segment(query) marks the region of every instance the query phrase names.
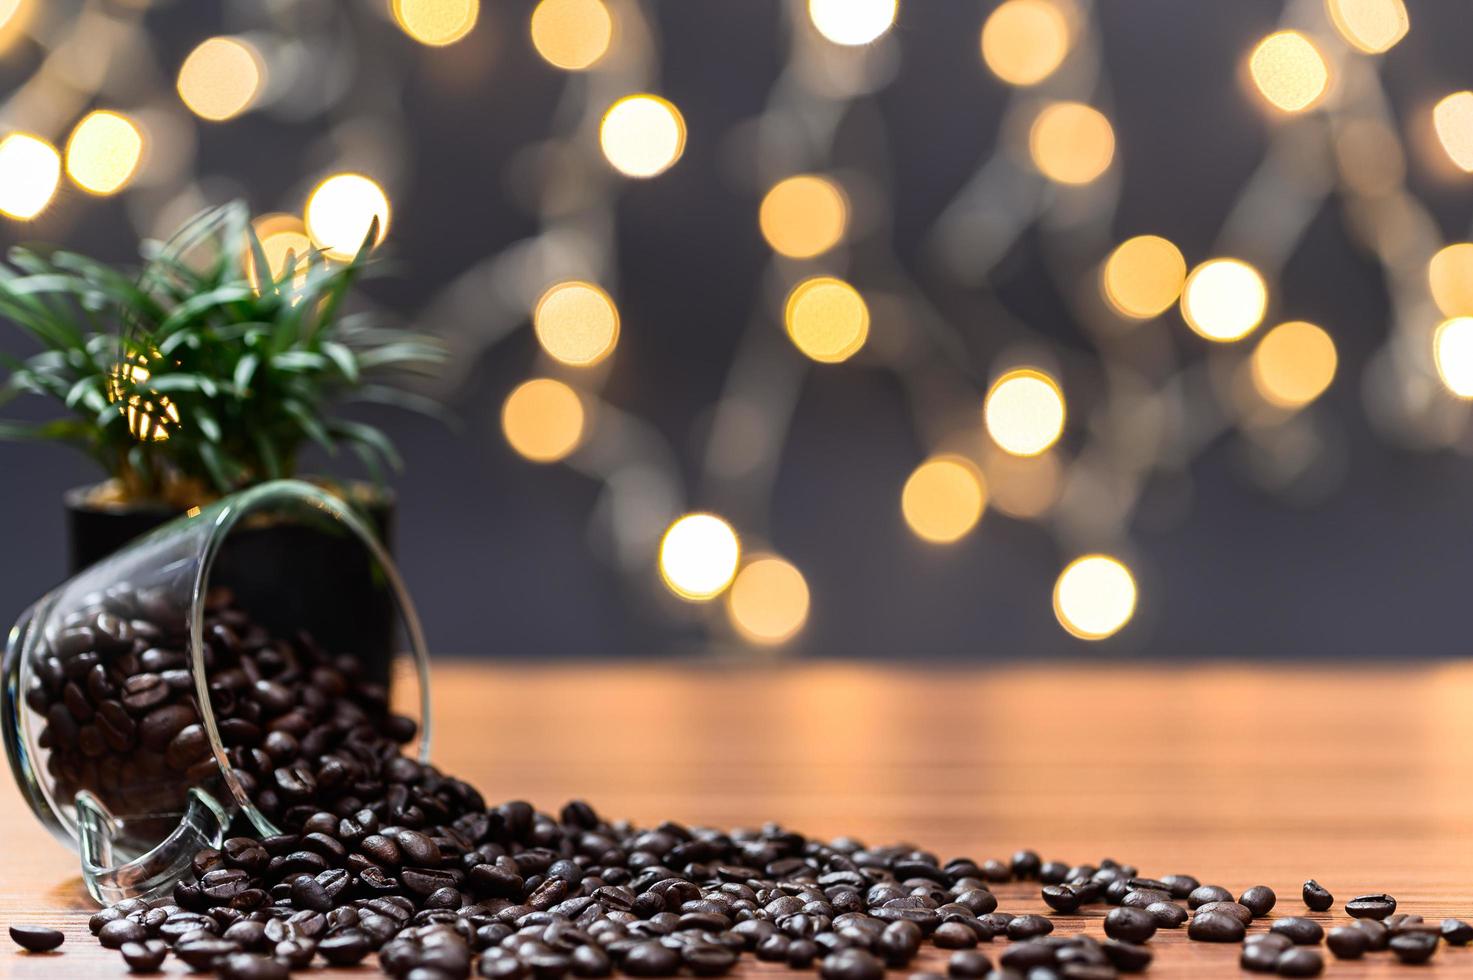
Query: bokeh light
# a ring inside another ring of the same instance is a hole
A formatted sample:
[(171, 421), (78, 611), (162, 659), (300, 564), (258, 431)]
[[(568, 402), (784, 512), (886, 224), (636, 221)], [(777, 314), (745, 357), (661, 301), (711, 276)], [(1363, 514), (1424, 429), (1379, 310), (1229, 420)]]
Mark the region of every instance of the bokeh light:
[(1046, 373), (1032, 368), (1022, 368), (1007, 372), (994, 383), (984, 401), (984, 419), (987, 430), (994, 442), (1003, 450), (1016, 456), (1035, 456), (1048, 450), (1062, 435), (1066, 419), (1066, 405), (1062, 390), (1056, 381)]
[(1108, 119), (1096, 109), (1081, 102), (1064, 101), (1050, 104), (1041, 111), (1032, 125), (1029, 135), (1029, 148), (1034, 165), (1049, 179), (1063, 184), (1078, 185), (1090, 183), (1103, 174), (1109, 167), (1114, 155), (1115, 141), (1113, 129)]
[(1439, 376), (1446, 387), (1456, 396), (1463, 399), (1473, 399), (1473, 317), (1455, 317), (1440, 324), (1434, 335), (1434, 359)]
[(869, 333), (870, 316), (867, 304), (854, 287), (840, 279), (820, 275), (801, 282), (790, 293), (785, 306), (785, 323), (788, 334), (795, 346), (813, 360), (825, 363), (837, 363), (848, 359), (862, 348)]
[[(301, 219), (292, 214), (276, 213), (259, 216), (252, 221), (252, 226), (266, 260), (271, 281), (276, 282), (284, 275), (289, 257), (294, 259), (292, 285), (298, 288), (305, 282), (309, 266), (306, 258), (314, 246)], [(244, 258), (248, 278), (259, 292), (264, 286), (253, 249), (247, 249)]]
[(1429, 262), (1428, 277), (1432, 297), (1444, 316), (1449, 317), (1473, 315), (1473, 243), (1463, 242), (1449, 245), (1438, 251)]
[(987, 500), (986, 486), (981, 472), (967, 458), (951, 455), (943, 455), (927, 459), (915, 469), (906, 481), (901, 494), (901, 510), (906, 523), (917, 536), (928, 542), (944, 544), (955, 542), (972, 530), (983, 515)]
[(554, 67), (569, 71), (583, 71), (595, 65), (608, 52), (613, 36), (613, 20), (603, 0), (541, 0), (532, 13), (530, 27), (532, 42), (539, 55)]
[(1256, 46), (1249, 58), (1249, 71), (1258, 90), (1271, 105), (1285, 112), (1301, 112), (1317, 104), (1326, 90), (1329, 80), (1328, 67), (1317, 47), (1308, 37), (1298, 31), (1284, 30), (1269, 35)]
[(61, 157), (56, 148), (40, 137), (28, 133), (14, 132), (0, 140), (0, 212), (13, 219), (30, 220), (40, 214), (51, 201), (57, 189), (61, 173)]
[(1018, 456), (990, 447), (983, 461), (989, 507), (1006, 516), (1026, 520), (1036, 519), (1048, 513), (1058, 501), (1062, 488), (1062, 467), (1055, 451), (1029, 457)]
[(1137, 602), (1137, 586), (1129, 569), (1118, 559), (1104, 554), (1092, 554), (1075, 559), (1061, 573), (1056, 582), (1053, 597), (1055, 615), (1064, 629), (1077, 638), (1088, 640), (1105, 639), (1118, 631), (1132, 618)]
[(1052, 75), (1068, 54), (1070, 42), (1069, 20), (1054, 0), (1005, 0), (987, 17), (982, 29), (980, 41), (982, 56), (987, 67), (1001, 80), (1017, 86), (1035, 85)]
[(1433, 117), (1434, 127), (1438, 138), (1444, 150), (1455, 165), (1465, 172), (1473, 172), (1473, 91), (1464, 90), (1447, 95), (1434, 106)]
[(617, 101), (605, 112), (600, 129), (600, 141), (603, 153), (610, 164), (623, 175), (636, 178), (650, 178), (662, 173), (675, 163), (683, 153), (686, 139), (685, 122), (679, 110), (667, 100), (652, 94), (645, 93), (628, 96)]
[(564, 459), (578, 447), (583, 437), (586, 419), (582, 401), (577, 392), (562, 382), (548, 378), (536, 378), (523, 383), (513, 390), (504, 403), (501, 418), (503, 432), (508, 442), (517, 453), (529, 460), (539, 463), (551, 463)]
[(740, 546), (736, 533), (725, 520), (708, 512), (684, 515), (669, 526), (660, 543), (659, 566), (662, 579), (670, 590), (682, 598), (693, 601), (704, 601), (714, 598), (727, 588), (736, 573), (740, 557)]
[(225, 121), (240, 115), (254, 103), (263, 85), (265, 71), (263, 60), (255, 48), (240, 38), (219, 36), (207, 39), (194, 48), (182, 64), (177, 77), (177, 91), (184, 104), (199, 117), (211, 121)]
[(732, 625), (743, 638), (754, 644), (768, 646), (781, 644), (789, 640), (801, 630), (807, 619), (810, 605), (809, 588), (802, 574), (794, 565), (776, 556), (762, 555), (752, 557), (736, 576), (726, 596), (727, 612)]
[(462, 39), (475, 27), (479, 14), (480, 0), (393, 0), (392, 7), (393, 16), (402, 30), (413, 39), (428, 46), (445, 46)]
[(611, 297), (597, 285), (581, 281), (570, 281), (557, 284), (545, 291), (536, 304), (533, 316), (534, 331), (543, 349), (556, 360), (574, 366), (588, 366), (603, 360), (614, 348), (619, 335), (619, 313)]
[(1215, 258), (1207, 261), (1196, 267), (1188, 277), (1183, 289), (1181, 305), (1184, 318), (1191, 329), (1206, 339), (1219, 342), (1231, 342), (1247, 336), (1260, 324), (1267, 307), (1267, 287), (1261, 275), (1253, 267), (1242, 261), (1230, 258)]
[(127, 394), (128, 390), (149, 380), (151, 373), (136, 355), (133, 359), (115, 365), (105, 383), (106, 394), (109, 403), (118, 405), (131, 435), (140, 442), (162, 442), (170, 438), (171, 430), (179, 425), (180, 417), (176, 404), (162, 394), (147, 398), (140, 394)]
[(776, 183), (763, 198), (759, 210), (759, 226), (765, 240), (774, 251), (789, 258), (807, 259), (824, 253), (840, 242), (845, 234), (848, 216), (848, 201), (842, 189), (833, 181), (825, 177), (805, 174), (786, 178)]
[(1326, 5), (1335, 28), (1347, 42), (1364, 53), (1377, 54), (1389, 50), (1407, 34), (1410, 26), (1407, 10), (1402, 0), (1327, 0)]
[(1153, 235), (1141, 235), (1126, 240), (1111, 253), (1103, 267), (1101, 280), (1104, 296), (1112, 308), (1123, 316), (1136, 319), (1149, 319), (1157, 316), (1175, 304), (1180, 295), (1187, 272), (1186, 262), (1179, 249), (1167, 239)]
[(391, 211), (387, 196), (381, 187), (369, 177), (354, 173), (342, 173), (325, 178), (310, 194), (305, 211), (305, 226), (314, 243), (331, 257), (343, 259), (353, 258), (363, 245), (376, 218), (378, 223), (374, 244), (381, 243), (387, 233)]
[(833, 43), (848, 46), (857, 46), (872, 43), (892, 27), (897, 13), (898, 0), (809, 0), (808, 9), (810, 20), (821, 35)]
[(11, 29), (19, 25), (23, 14), (27, 13), (31, 0), (0, 0), (0, 44), (7, 40)]
[(1335, 344), (1327, 332), (1315, 324), (1302, 321), (1290, 321), (1274, 327), (1258, 342), (1251, 359), (1251, 374), (1256, 389), (1267, 402), (1280, 408), (1297, 409), (1315, 400), (1327, 389), (1335, 376), (1338, 360)]
[(142, 133), (134, 122), (124, 115), (108, 111), (94, 111), (85, 116), (74, 129), (66, 144), (65, 165), (68, 175), (78, 186), (92, 194), (107, 195), (120, 191), (130, 182), (140, 163), (144, 145)]

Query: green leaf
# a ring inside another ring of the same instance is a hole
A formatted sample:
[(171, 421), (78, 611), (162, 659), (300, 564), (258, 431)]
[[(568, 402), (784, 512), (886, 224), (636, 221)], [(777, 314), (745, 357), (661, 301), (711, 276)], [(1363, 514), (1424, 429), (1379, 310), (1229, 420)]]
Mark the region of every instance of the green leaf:
[(158, 329), (159, 336), (166, 337), (181, 329), (188, 324), (224, 307), (249, 299), (255, 294), (248, 285), (241, 283), (229, 283), (193, 296), (181, 303), (163, 320)]
[(329, 421), (328, 426), (329, 431), (353, 443), (369, 446), (385, 460), (394, 469), (401, 469), (403, 464), (402, 458), (386, 435), (374, 426), (341, 419)]
[(351, 383), (356, 384), (360, 381), (360, 373), (355, 355), (348, 347), (335, 341), (324, 341), (321, 345), (322, 353), (331, 359), (345, 379)]
[(182, 392), (194, 392), (213, 399), (218, 393), (218, 388), (214, 380), (204, 375), (192, 373), (170, 373), (151, 377), (139, 386), (142, 391), (159, 393)]
[(299, 350), (291, 350), (279, 354), (271, 359), (270, 364), (273, 369), (296, 372), (307, 371), (321, 371), (326, 369), (330, 363), (327, 358), (320, 354), (311, 351)]
[(336, 455), (337, 446), (321, 421), (313, 411), (296, 399), (287, 399), (282, 402), (283, 411), (297, 423), (308, 438), (322, 448), (330, 455)]
[(245, 397), (248, 393), (252, 379), (260, 363), (260, 357), (254, 353), (247, 353), (237, 363), (233, 373), (233, 384), (239, 397)]

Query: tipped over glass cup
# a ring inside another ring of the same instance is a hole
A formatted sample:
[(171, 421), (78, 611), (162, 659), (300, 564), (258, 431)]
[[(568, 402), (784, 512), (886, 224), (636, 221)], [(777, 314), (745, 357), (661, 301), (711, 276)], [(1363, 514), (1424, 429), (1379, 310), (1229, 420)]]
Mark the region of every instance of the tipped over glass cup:
[[(290, 480), (264, 483), (177, 518), (76, 575), (29, 607), (11, 631), (5, 652), (0, 720), (11, 768), (29, 805), (56, 837), (79, 854), (85, 887), (101, 903), (167, 895), (202, 848), (219, 847), (232, 826), (266, 836), (279, 833), (274, 819), (290, 806), (293, 781), (352, 777), (293, 764), (275, 770), (301, 739), (352, 741), (359, 726), (389, 726), (407, 754), (426, 759), (428, 748), (428, 661), (418, 617), (393, 562), (369, 526), (342, 500), (311, 484)], [(347, 590), (382, 590), (392, 602), (399, 636), (387, 671), (365, 667), (352, 650), (324, 650), (311, 635), (284, 627), (262, 582), (276, 572), (283, 589), (291, 589), (290, 568), (264, 569), (251, 537), (287, 526), (312, 528), (300, 547), (356, 545), (368, 560), (344, 566), (367, 581), (343, 583)], [(231, 590), (232, 567), (250, 555), (251, 609)]]

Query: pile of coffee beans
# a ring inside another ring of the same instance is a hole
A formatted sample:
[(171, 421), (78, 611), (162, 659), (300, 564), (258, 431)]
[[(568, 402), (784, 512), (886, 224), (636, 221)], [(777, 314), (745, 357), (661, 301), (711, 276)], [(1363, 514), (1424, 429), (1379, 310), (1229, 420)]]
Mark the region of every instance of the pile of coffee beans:
[[(273, 638), (221, 593), (210, 596), (206, 618), (208, 692), (228, 758), (242, 788), (281, 832), (264, 838), (244, 831), (194, 855), (192, 868), (165, 901), (122, 901), (91, 916), (90, 930), (135, 973), (156, 972), (171, 958), (230, 980), (269, 980), (318, 965), (352, 966), (375, 954), (383, 972), (404, 980), (456, 980), (472, 975), (511, 980), (724, 975), (746, 956), (796, 969), (815, 968), (823, 980), (874, 980), (911, 964), (924, 948), (945, 951), (949, 977), (1095, 979), (1146, 970), (1157, 930), (1184, 928), (1193, 941), (1241, 943), (1244, 970), (1311, 977), (1325, 969), (1318, 944), (1344, 959), (1386, 949), (1406, 963), (1426, 962), (1443, 942), (1461, 945), (1473, 940), (1473, 928), (1455, 919), (1430, 927), (1386, 895), (1363, 895), (1344, 906), (1355, 922), (1326, 931), (1315, 919), (1281, 915), (1267, 932), (1248, 932), (1278, 904), (1273, 890), (1259, 884), (1238, 895), (1183, 874), (1152, 879), (1115, 860), (1073, 866), (1022, 850), (1007, 860), (946, 859), (912, 846), (870, 847), (852, 839), (814, 840), (776, 825), (726, 832), (668, 822), (647, 829), (605, 819), (581, 800), (548, 815), (519, 800), (488, 806), (474, 787), (402, 754), (416, 726), (389, 711), (385, 689), (365, 680), (353, 658), (324, 652), (309, 637)], [(62, 792), (93, 789), (118, 813), (179, 811), (186, 787), (216, 779), (184, 651), (183, 620), (123, 591), (55, 636), (27, 704), (46, 718), (47, 769)], [(1103, 942), (1084, 935), (1056, 936), (1050, 916), (1002, 912), (993, 884), (1036, 880), (1044, 903), (1061, 915), (1106, 905)], [(35, 927), (11, 927), (16, 943), (38, 952), (57, 948), (61, 934)], [(1302, 893), (1308, 909), (1325, 912), (1334, 901), (1310, 880)], [(994, 959), (978, 947), (1005, 939)]]

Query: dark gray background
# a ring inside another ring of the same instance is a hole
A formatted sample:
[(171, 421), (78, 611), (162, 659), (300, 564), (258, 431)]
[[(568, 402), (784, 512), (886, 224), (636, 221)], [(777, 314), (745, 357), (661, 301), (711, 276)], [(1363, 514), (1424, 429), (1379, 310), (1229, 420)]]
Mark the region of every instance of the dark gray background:
[[(1471, 463), (1459, 454), (1408, 454), (1384, 446), (1367, 424), (1358, 389), (1366, 355), (1385, 338), (1386, 301), (1378, 267), (1351, 244), (1337, 202), (1325, 206), (1277, 286), (1280, 308), (1330, 328), (1341, 350), (1341, 373), (1322, 405), (1348, 446), (1343, 485), (1311, 506), (1266, 497), (1242, 478), (1233, 442), (1218, 444), (1192, 467), (1188, 510), (1147, 503), (1133, 529), (1144, 593), (1134, 640), (1086, 648), (1055, 626), (1048, 595), (1062, 558), (1044, 530), (990, 514), (975, 535), (950, 550), (923, 546), (897, 516), (898, 487), (922, 453), (894, 379), (862, 366), (813, 374), (785, 451), (773, 512), (772, 540), (806, 572), (816, 602), (798, 651), (805, 655), (900, 659), (1111, 655), (1112, 646), (1160, 658), (1341, 656), (1386, 658), (1467, 653)], [(651, 656), (689, 648), (698, 635), (631, 597), (616, 572), (592, 557), (585, 528), (598, 487), (567, 468), (529, 466), (507, 448), (495, 425), (501, 399), (533, 368), (536, 342), (526, 329), (487, 356), (454, 406), (466, 423), (459, 432), (417, 418), (382, 417), (405, 452), (398, 550), (437, 651), (490, 656)], [(666, 0), (655, 5), (665, 40), (659, 89), (682, 107), (691, 129), (684, 159), (661, 179), (629, 189), (620, 202), (620, 301), (625, 327), (606, 397), (659, 426), (694, 471), (703, 434), (696, 421), (714, 400), (768, 255), (755, 227), (753, 195), (722, 177), (722, 134), (759, 111), (782, 58), (777, 6), (770, 0)], [(1281, 4), (1267, 1), (1103, 0), (1100, 10), (1124, 183), (1115, 234), (1165, 233), (1190, 256), (1205, 256), (1234, 197), (1264, 152), (1265, 124), (1236, 81), (1243, 53), (1276, 24)], [(524, 39), (528, 4), (490, 2), (473, 37), (433, 57), (406, 42), (397, 49), (415, 63), (404, 98), (416, 148), (413, 181), (397, 194), (393, 243), (404, 272), (370, 287), (390, 307), (411, 312), (472, 261), (534, 230), (533, 220), (498, 181), (515, 148), (541, 135), (564, 78), (540, 62)], [(908, 0), (896, 28), (904, 55), (898, 78), (877, 100), (892, 136), (893, 245), (945, 312), (964, 324), (981, 299), (938, 279), (920, 255), (919, 239), (992, 145), (1005, 92), (978, 64), (975, 36), (989, 3)], [(13, 614), (63, 573), (61, 490), (98, 475), (59, 447), (5, 445), (0, 496), (0, 607)], [(1388, 82), (1408, 118), (1448, 91), (1473, 85), (1466, 6), (1425, 0), (1412, 5), (1413, 32), (1384, 59)], [(200, 170), (238, 179), (261, 210), (279, 209), (302, 176), (290, 168), (294, 128), (252, 117), (201, 131)], [(1025, 238), (991, 279), (1003, 303), (1064, 347), (1087, 348)], [(68, 245), (120, 260), (131, 254), (131, 231), (118, 202), (84, 201), (64, 190), (55, 215), (28, 228), (0, 227), (6, 242), (64, 227)], [(220, 25), (207, 4), (174, 3), (149, 21), (167, 65)], [(1433, 179), (1412, 157), (1411, 186), (1435, 212), (1448, 241), (1467, 237), (1472, 184)], [(0, 326), (0, 343), (20, 347), (13, 329)], [(0, 81), (12, 85), (20, 64), (12, 59)]]

